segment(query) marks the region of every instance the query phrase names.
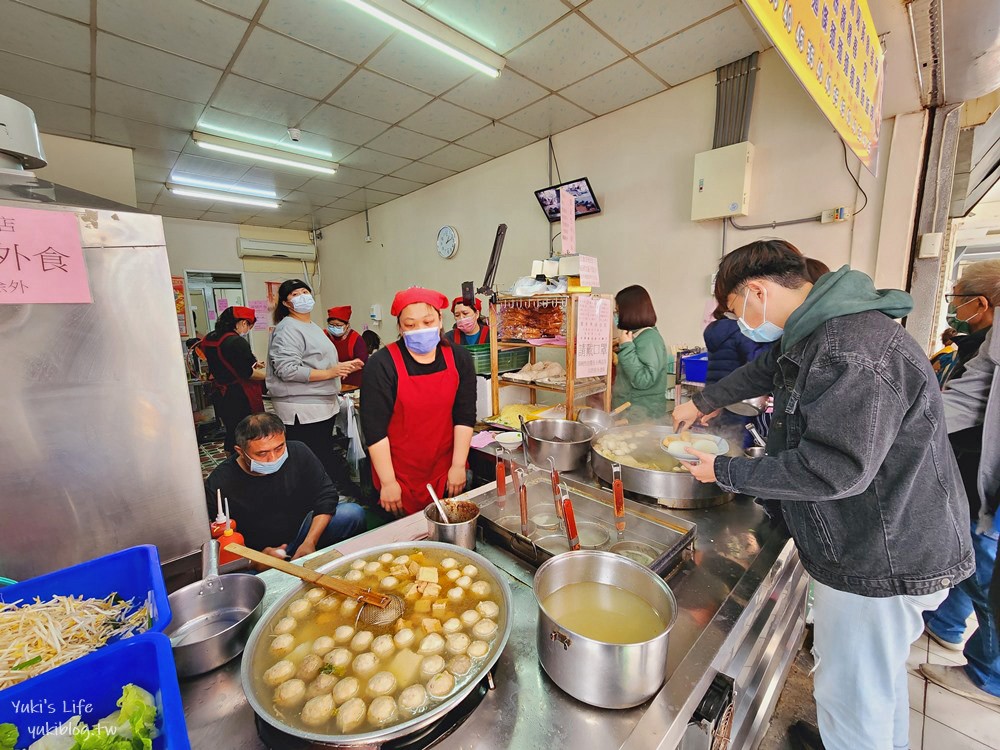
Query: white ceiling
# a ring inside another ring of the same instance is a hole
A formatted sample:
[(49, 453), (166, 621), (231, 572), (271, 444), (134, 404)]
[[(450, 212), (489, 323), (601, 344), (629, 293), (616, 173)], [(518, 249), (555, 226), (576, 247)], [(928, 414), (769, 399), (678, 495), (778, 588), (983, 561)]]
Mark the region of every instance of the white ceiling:
[[(329, 224), (679, 84), (768, 46), (737, 1), (725, 0), (407, 0), (508, 60), (500, 79), (490, 79), (393, 30), (339, 0), (0, 0), (0, 92), (32, 106), (43, 132), (133, 147), (139, 207), (167, 216), (305, 229)], [(299, 146), (327, 151), (342, 166), (333, 177), (313, 177), (299, 170), (282, 171), (199, 149), (189, 137), (192, 130), (211, 126), (248, 133), (294, 148), (285, 129), (298, 126), (303, 132)], [(173, 196), (163, 185), (172, 174), (275, 190), (283, 205), (275, 211)]]

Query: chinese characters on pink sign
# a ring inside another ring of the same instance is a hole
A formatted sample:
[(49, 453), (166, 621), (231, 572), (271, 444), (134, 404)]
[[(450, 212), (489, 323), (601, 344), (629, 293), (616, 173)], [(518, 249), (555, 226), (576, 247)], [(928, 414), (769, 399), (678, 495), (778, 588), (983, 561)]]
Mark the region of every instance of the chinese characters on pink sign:
[(0, 206), (0, 304), (51, 303), (91, 303), (92, 299), (76, 215), (72, 213)]
[(560, 189), (560, 215), (561, 247), (563, 255), (572, 254), (576, 253), (575, 236), (575, 198), (567, 189)]
[(269, 308), (269, 304), (267, 300), (250, 300), (246, 305), (255, 311), (256, 321), (253, 330), (260, 331), (267, 330), (270, 324), (271, 318), (271, 312)]
[(576, 359), (576, 378), (595, 377), (602, 377), (607, 374), (609, 362), (612, 314), (613, 310), (612, 300), (594, 296), (581, 296), (578, 301)]

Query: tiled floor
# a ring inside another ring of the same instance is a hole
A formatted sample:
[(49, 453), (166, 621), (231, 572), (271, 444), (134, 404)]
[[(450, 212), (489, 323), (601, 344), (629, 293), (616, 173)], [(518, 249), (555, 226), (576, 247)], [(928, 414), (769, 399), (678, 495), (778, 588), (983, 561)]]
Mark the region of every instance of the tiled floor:
[(207, 479), (208, 475), (221, 463), (229, 456), (224, 450), (222, 442), (211, 442), (199, 445), (199, 451), (202, 469), (203, 479)]

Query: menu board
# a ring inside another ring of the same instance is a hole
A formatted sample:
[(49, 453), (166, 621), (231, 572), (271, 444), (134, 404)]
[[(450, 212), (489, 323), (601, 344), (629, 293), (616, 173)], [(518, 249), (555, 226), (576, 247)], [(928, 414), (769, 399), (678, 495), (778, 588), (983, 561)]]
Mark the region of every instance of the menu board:
[(0, 304), (51, 303), (92, 303), (88, 274), (84, 259), (77, 217), (74, 213), (2, 206), (0, 210)]
[(560, 190), (560, 211), (561, 251), (563, 255), (576, 254), (575, 233), (575, 219), (576, 207), (575, 196), (564, 188)]
[(601, 377), (607, 375), (610, 353), (610, 337), (613, 309), (612, 299), (594, 296), (581, 296), (577, 303), (576, 378)]

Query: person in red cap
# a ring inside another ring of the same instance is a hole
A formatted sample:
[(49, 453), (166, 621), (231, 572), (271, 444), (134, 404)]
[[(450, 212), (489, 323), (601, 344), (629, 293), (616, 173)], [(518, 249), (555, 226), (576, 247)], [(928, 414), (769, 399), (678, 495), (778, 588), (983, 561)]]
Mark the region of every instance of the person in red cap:
[(381, 507), (395, 516), (420, 512), (431, 500), (427, 487), (429, 483), (440, 496), (455, 496), (463, 492), (466, 482), (466, 465), (476, 417), (476, 384), (472, 357), (462, 346), (454, 346), (442, 334), (442, 311), (448, 307), (448, 300), (443, 294), (429, 289), (415, 287), (396, 293), (390, 312), (396, 317), (400, 338), (372, 355), (364, 370), (360, 409), (363, 429), (369, 448), (374, 484), (379, 490)]
[(451, 339), (454, 344), (468, 346), (484, 344), (489, 343), (489, 327), (481, 315), (482, 311), (482, 303), (478, 298), (474, 298), (474, 306), (469, 306), (462, 297), (456, 297), (451, 303), (451, 311), (457, 321), (451, 332)]
[[(353, 309), (349, 306), (337, 306), (328, 309), (326, 333), (336, 348), (339, 360), (345, 362), (357, 359), (366, 364), (369, 354), (367, 346), (360, 335), (350, 327), (350, 318)], [(346, 385), (360, 387), (362, 380), (361, 371), (356, 371), (347, 376), (342, 378), (342, 385)]]
[(222, 422), (225, 428), (224, 448), (230, 455), (234, 453), (236, 427), (242, 419), (252, 414), (263, 412), (262, 385), (265, 375), (262, 363), (258, 361), (245, 337), (254, 327), (256, 320), (254, 309), (242, 306), (230, 306), (219, 315), (214, 329), (198, 345), (204, 354), (214, 383), (216, 395), (214, 401), (216, 415)]

